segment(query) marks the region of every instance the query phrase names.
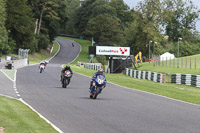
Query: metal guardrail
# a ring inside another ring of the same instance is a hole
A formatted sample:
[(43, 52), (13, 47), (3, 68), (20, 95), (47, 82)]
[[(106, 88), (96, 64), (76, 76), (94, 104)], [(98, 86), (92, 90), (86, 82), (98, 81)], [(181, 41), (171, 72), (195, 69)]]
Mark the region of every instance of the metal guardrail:
[(101, 68), (101, 63), (84, 63), (84, 68), (90, 69), (97, 70)]
[(87, 63), (83, 62), (79, 62), (78, 61), (77, 66), (81, 67), (79, 66), (84, 65), (84, 68), (96, 70), (100, 69), (102, 65), (100, 64), (102, 63)]

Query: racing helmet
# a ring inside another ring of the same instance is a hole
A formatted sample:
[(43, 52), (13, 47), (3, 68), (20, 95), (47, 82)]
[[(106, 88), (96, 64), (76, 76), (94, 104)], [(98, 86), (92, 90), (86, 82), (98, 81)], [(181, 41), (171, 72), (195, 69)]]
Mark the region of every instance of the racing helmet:
[(103, 74), (103, 69), (101, 68), (99, 69), (98, 70), (98, 74), (101, 75)]
[(69, 70), (70, 66), (69, 63), (68, 65), (67, 63), (66, 68), (68, 68)]

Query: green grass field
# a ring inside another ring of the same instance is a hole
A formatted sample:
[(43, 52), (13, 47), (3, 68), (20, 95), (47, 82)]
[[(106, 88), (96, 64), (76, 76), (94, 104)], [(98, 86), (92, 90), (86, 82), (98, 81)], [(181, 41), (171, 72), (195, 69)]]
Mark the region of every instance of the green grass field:
[(56, 131), (52, 128), (50, 124), (48, 124), (34, 112), (28, 107), (20, 102), (20, 101), (13, 99), (6, 98), (4, 97), (0, 97), (0, 127), (3, 127), (5, 133), (54, 133), (58, 132)]
[[(199, 75), (200, 73), (200, 55), (196, 55), (192, 56), (184, 57), (179, 58), (179, 68), (177, 68), (177, 64), (178, 60), (176, 59), (169, 61), (171, 60), (161, 62), (160, 65), (155, 65), (154, 67), (153, 62), (150, 63), (146, 62), (139, 65), (142, 66), (138, 68), (138, 70), (145, 71), (151, 71), (165, 73), (170, 75), (171, 74), (179, 73), (186, 74), (194, 74)], [(195, 67), (195, 63), (196, 65), (196, 70)], [(138, 66), (137, 63), (136, 66)], [(195, 62), (196, 59), (196, 64)]]

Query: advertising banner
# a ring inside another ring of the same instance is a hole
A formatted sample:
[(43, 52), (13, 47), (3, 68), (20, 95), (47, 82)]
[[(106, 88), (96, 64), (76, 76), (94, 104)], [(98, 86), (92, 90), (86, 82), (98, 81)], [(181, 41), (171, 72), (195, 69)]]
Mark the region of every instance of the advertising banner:
[(130, 47), (119, 47), (105, 46), (96, 46), (96, 55), (116, 55), (125, 56), (129, 56), (130, 54)]

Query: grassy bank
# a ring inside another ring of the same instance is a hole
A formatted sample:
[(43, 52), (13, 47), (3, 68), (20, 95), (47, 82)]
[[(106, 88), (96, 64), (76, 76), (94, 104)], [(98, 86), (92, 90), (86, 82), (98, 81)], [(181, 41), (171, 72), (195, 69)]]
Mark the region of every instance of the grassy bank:
[[(142, 63), (142, 67), (138, 68), (138, 70), (146, 71), (163, 72), (168, 74), (168, 75), (177, 73), (188, 74), (194, 74), (199, 75), (200, 73), (200, 64), (199, 59), (200, 61), (200, 55), (192, 55), (194, 56), (183, 57), (179, 58), (179, 68), (177, 68), (177, 59), (172, 60), (164, 61), (160, 63), (160, 67), (159, 65), (155, 66), (154, 67), (152, 61), (151, 63), (145, 62), (147, 63)], [(195, 67), (195, 63), (196, 65), (196, 70)], [(196, 59), (196, 64), (195, 62)]]
[(36, 53), (32, 54), (29, 55), (30, 64), (38, 63), (42, 60), (47, 60), (53, 56), (54, 54), (55, 56), (55, 54), (58, 50), (59, 49), (59, 45), (54, 41), (53, 40), (53, 45), (54, 47), (52, 52), (50, 55), (49, 51), (45, 50), (41, 50), (40, 53)]
[(50, 124), (48, 124), (42, 119), (34, 112), (28, 107), (20, 102), (20, 101), (13, 99), (6, 98), (4, 97), (0, 97), (0, 127), (3, 127), (5, 133), (46, 133), (54, 133), (58, 132), (56, 131), (52, 128)]
[[(130, 88), (136, 89), (153, 93), (165, 96), (176, 99), (193, 103), (200, 104), (200, 89), (195, 87), (183, 85), (180, 85), (168, 83), (163, 84), (157, 83), (150, 81), (141, 79), (137, 79), (129, 77), (124, 74), (106, 74), (107, 80), (110, 82), (123, 86)], [(76, 66), (77, 61), (89, 61), (88, 56), (88, 47), (90, 43), (88, 44), (84, 44), (88, 41), (77, 39), (66, 38), (66, 39), (73, 40), (79, 43), (82, 47), (83, 48), (79, 56), (81, 58), (77, 58), (75, 62), (71, 65), (73, 71), (79, 73), (92, 77), (95, 71), (93, 70), (83, 68), (83, 66), (80, 67)], [(145, 68), (142, 70), (151, 71), (155, 71), (160, 72), (169, 71), (168, 68), (162, 70), (161, 68), (160, 70), (154, 67), (153, 68), (153, 64), (150, 64), (150, 65), (146, 63), (147, 64), (143, 64), (143, 66), (139, 69)], [(175, 71), (170, 71), (173, 73), (177, 73), (176, 69)], [(61, 37), (64, 38), (66, 37)]]
[[(39, 52), (33, 54), (29, 54), (29, 55), (28, 57), (30, 62), (28, 63), (33, 64), (38, 63), (42, 60), (47, 60), (53, 56), (54, 54), (55, 56), (55, 54), (58, 50), (59, 49), (59, 45), (54, 41), (53, 42), (53, 48), (54, 46), (52, 53), (50, 53), (50, 52), (46, 50), (42, 50)], [(7, 54), (9, 55), (4, 55), (0, 58), (5, 59), (5, 56), (9, 56), (18, 57), (18, 55), (16, 54)]]
[(14, 74), (16, 71), (17, 70), (7, 69), (0, 69), (0, 71), (1, 71), (7, 75), (10, 79), (14, 80)]

